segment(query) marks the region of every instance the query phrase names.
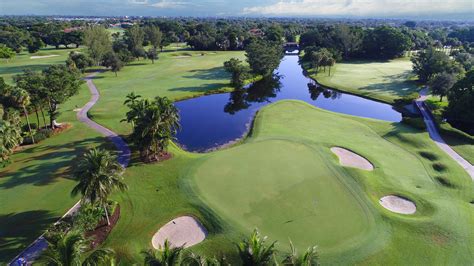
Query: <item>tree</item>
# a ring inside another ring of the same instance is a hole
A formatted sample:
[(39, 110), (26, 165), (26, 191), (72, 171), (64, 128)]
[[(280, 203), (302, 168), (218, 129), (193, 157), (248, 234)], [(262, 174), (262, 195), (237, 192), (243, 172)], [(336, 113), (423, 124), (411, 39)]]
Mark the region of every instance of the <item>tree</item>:
[(38, 52), (41, 48), (45, 46), (45, 43), (40, 39), (42, 38), (36, 37), (32, 37), (29, 41), (27, 47), (29, 53), (34, 53)]
[(127, 121), (132, 122), (134, 126), (133, 132), (131, 137), (133, 142), (135, 143), (140, 151), (142, 158), (146, 161), (154, 161), (159, 160), (161, 154), (165, 152), (169, 143), (174, 137), (180, 127), (179, 122), (179, 112), (172, 102), (167, 98), (156, 97), (154, 102), (146, 99), (137, 100), (129, 106), (130, 110), (127, 114)]
[(148, 26), (144, 29), (146, 40), (148, 40), (154, 49), (155, 51), (160, 47), (162, 40), (163, 35), (159, 27), (155, 26)]
[(442, 101), (442, 98), (447, 95), (448, 92), (456, 82), (456, 76), (451, 73), (443, 72), (438, 74), (437, 74), (430, 79), (429, 81), (429, 85), (431, 89), (433, 95), (437, 95), (440, 96), (440, 101)]
[(104, 55), (104, 57), (102, 61), (102, 65), (106, 67), (111, 69), (115, 74), (115, 76), (117, 76), (117, 72), (121, 70), (123, 67), (123, 63), (119, 58), (113, 51), (109, 51), (108, 53)]
[(127, 188), (127, 185), (123, 182), (122, 177), (123, 168), (117, 161), (115, 156), (111, 155), (108, 151), (94, 148), (85, 153), (80, 159), (74, 171), (74, 176), (78, 183), (72, 190), (71, 195), (74, 196), (81, 194), (82, 195), (81, 200), (82, 203), (100, 204), (103, 206), (106, 216), (108, 225), (110, 225), (109, 217), (106, 206), (108, 198), (113, 191), (117, 189), (124, 192)]
[(137, 25), (135, 25), (125, 31), (125, 40), (128, 46), (129, 51), (133, 54), (132, 55), (138, 59), (145, 56), (145, 51), (144, 53), (143, 45), (145, 34), (142, 28), (141, 28)]
[(28, 112), (26, 108), (27, 106), (31, 105), (30, 96), (26, 90), (19, 88), (18, 88), (13, 91), (13, 97), (17, 106), (22, 108), (26, 119), (30, 137), (31, 137), (32, 143), (35, 143), (34, 136), (29, 119)]
[(316, 246), (311, 247), (307, 249), (305, 253), (301, 254), (298, 254), (297, 250), (294, 246), (292, 242), (290, 240), (290, 243), (291, 253), (285, 256), (285, 258), (282, 263), (283, 265), (288, 266), (314, 266), (319, 265), (318, 261), (319, 257)]
[[(10, 156), (15, 148), (22, 142), (21, 130), (18, 123), (14, 122), (20, 120), (18, 117), (10, 120), (8, 119), (4, 119), (0, 116), (0, 166), (4, 165), (8, 161)], [(10, 116), (17, 115), (13, 113), (14, 114), (9, 114)]]
[(89, 55), (94, 61), (96, 65), (99, 65), (102, 59), (106, 53), (110, 51), (112, 46), (111, 44), (111, 40), (109, 32), (103, 27), (99, 26), (91, 26), (86, 28), (84, 32), (84, 43), (88, 49)]
[(247, 266), (264, 265), (270, 265), (272, 261), (275, 250), (275, 246), (276, 242), (274, 242), (268, 246), (267, 246), (265, 242), (267, 237), (261, 237), (257, 229), (255, 229), (248, 239), (244, 239), (243, 241), (238, 244), (238, 251), (243, 265)]
[(392, 59), (403, 55), (404, 51), (408, 50), (411, 46), (411, 40), (397, 28), (386, 26), (381, 26), (367, 32), (364, 39), (363, 45), (366, 56), (375, 58), (386, 59)]
[(83, 73), (84, 73), (87, 67), (91, 67), (94, 63), (92, 59), (87, 56), (86, 54), (74, 52), (71, 52), (65, 64), (69, 67), (74, 67), (78, 69)]
[(429, 47), (427, 50), (421, 51), (416, 55), (411, 58), (413, 65), (413, 71), (417, 74), (420, 81), (425, 82), (431, 79), (431, 77), (439, 73), (445, 72), (452, 73), (456, 71), (450, 58), (444, 52), (438, 51), (433, 47)]
[(5, 44), (0, 44), (0, 59), (6, 59), (7, 61), (7, 62), (11, 59), (15, 57), (16, 53), (10, 48), (4, 45)]
[(144, 258), (144, 265), (149, 266), (167, 266), (180, 265), (181, 259), (181, 255), (184, 248), (182, 247), (172, 247), (167, 239), (166, 239), (163, 246), (160, 251), (157, 252), (152, 250), (147, 250), (141, 252)]
[(225, 62), (224, 63), (224, 69), (228, 72), (232, 74), (231, 81), (231, 85), (232, 85), (236, 88), (242, 88), (245, 84), (245, 80), (249, 77), (248, 73), (250, 69), (246, 66), (243, 65), (241, 60), (235, 58), (231, 58), (231, 59)]
[(472, 105), (474, 102), (474, 70), (470, 70), (472, 71), (467, 72), (465, 77), (461, 79), (457, 82), (455, 84), (448, 93), (448, 97), (449, 103), (445, 113), (446, 117), (450, 123), (452, 123), (457, 126), (467, 129), (468, 133), (474, 134), (474, 112), (472, 112)]
[(93, 265), (110, 264), (114, 261), (115, 253), (112, 249), (100, 249), (96, 250), (86, 257), (85, 255), (88, 247), (88, 243), (80, 233), (72, 231), (62, 236), (56, 243), (48, 243), (48, 248), (41, 253), (37, 261), (40, 263), (47, 265), (62, 266)]
[(156, 49), (152, 47), (152, 48), (149, 49), (146, 53), (147, 58), (151, 60), (153, 65), (154, 63), (154, 61), (158, 59), (158, 54)]
[(279, 66), (281, 59), (283, 55), (282, 48), (280, 45), (270, 42), (261, 40), (256, 40), (247, 45), (246, 52), (247, 60), (253, 73), (261, 75), (266, 76), (272, 75), (273, 71)]
[(64, 39), (64, 32), (62, 31), (55, 31), (53, 32), (52, 32), (48, 35), (47, 36), (45, 40), (46, 44), (53, 46), (55, 46), (56, 49), (59, 49), (59, 47), (61, 44), (65, 44), (63, 43)]
[(40, 124), (38, 111), (40, 111), (42, 115), (44, 128), (46, 125), (46, 121), (43, 109), (46, 104), (46, 99), (47, 97), (46, 90), (43, 85), (43, 77), (40, 72), (35, 72), (30, 70), (26, 70), (21, 74), (17, 75), (13, 78), (15, 82), (17, 87), (27, 91), (30, 97), (31, 102), (35, 109), (38, 127)]
[(343, 59), (348, 59), (352, 55), (358, 51), (362, 46), (362, 42), (363, 38), (362, 31), (355, 28), (352, 28), (344, 24), (339, 24), (335, 26), (331, 39), (333, 39), (333, 43), (339, 46), (338, 48), (342, 53)]
[(50, 125), (52, 129), (56, 121), (55, 120), (58, 115), (57, 108), (58, 110), (58, 105), (63, 103), (78, 92), (79, 88), (82, 83), (79, 73), (75, 71), (69, 69), (64, 65), (52, 65), (43, 71), (43, 85), (45, 89), (45, 93), (48, 104), (48, 112), (50, 119)]

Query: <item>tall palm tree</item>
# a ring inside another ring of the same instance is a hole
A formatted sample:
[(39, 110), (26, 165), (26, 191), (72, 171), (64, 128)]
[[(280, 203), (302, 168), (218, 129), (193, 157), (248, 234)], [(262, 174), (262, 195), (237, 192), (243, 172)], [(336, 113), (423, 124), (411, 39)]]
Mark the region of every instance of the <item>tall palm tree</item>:
[(255, 229), (248, 239), (244, 239), (238, 246), (239, 255), (242, 261), (243, 265), (250, 266), (255, 266), (270, 265), (273, 261), (273, 256), (275, 252), (275, 247), (276, 241), (268, 246), (265, 244), (267, 237), (261, 237), (257, 229)]
[(9, 156), (13, 151), (13, 149), (19, 145), (22, 142), (21, 131), (19, 127), (9, 121), (0, 119), (0, 162), (7, 161)]
[(15, 102), (17, 106), (22, 107), (24, 115), (25, 115), (27, 122), (31, 139), (33, 143), (35, 143), (34, 136), (33, 136), (31, 127), (28, 114), (26, 107), (31, 104), (30, 97), (30, 96), (26, 90), (17, 88), (13, 91), (12, 95)]
[(81, 233), (72, 231), (72, 232), (67, 233), (55, 243), (48, 243), (48, 248), (40, 254), (40, 256), (37, 261), (40, 263), (47, 265), (62, 266), (97, 265), (101, 263), (107, 264), (114, 260), (114, 251), (110, 249), (97, 249), (88, 256), (84, 258), (85, 253), (88, 247), (88, 243), (87, 242)]
[(231, 265), (226, 263), (225, 264), (225, 260), (224, 256), (221, 260), (219, 260), (215, 258), (211, 258), (199, 255), (192, 253), (188, 254), (190, 255), (186, 255), (183, 259), (181, 264), (187, 266), (218, 266)]
[(316, 246), (311, 247), (306, 250), (306, 252), (300, 255), (297, 251), (290, 239), (290, 243), (291, 253), (286, 256), (282, 263), (283, 265), (292, 266), (314, 266), (319, 265), (318, 261), (319, 257)]
[(108, 151), (94, 148), (85, 153), (79, 161), (77, 166), (74, 172), (74, 176), (79, 182), (73, 189), (71, 193), (74, 196), (80, 193), (82, 195), (81, 202), (86, 203), (100, 203), (104, 208), (108, 224), (110, 225), (109, 217), (106, 206), (107, 200), (110, 194), (116, 189), (123, 191), (127, 190), (127, 186), (123, 181), (122, 175), (123, 167), (117, 162), (116, 157), (111, 155)]
[(144, 264), (147, 266), (168, 266), (179, 265), (181, 262), (181, 254), (184, 248), (183, 246), (179, 247), (172, 247), (167, 239), (166, 239), (163, 246), (160, 251), (147, 250), (141, 252), (144, 257)]

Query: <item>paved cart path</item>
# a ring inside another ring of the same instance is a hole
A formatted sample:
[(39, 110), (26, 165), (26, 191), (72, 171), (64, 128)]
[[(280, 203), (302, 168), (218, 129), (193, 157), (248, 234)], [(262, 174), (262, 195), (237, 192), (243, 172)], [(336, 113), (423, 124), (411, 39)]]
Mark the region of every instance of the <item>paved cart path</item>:
[(431, 138), (437, 145), (439, 147), (452, 158), (460, 165), (464, 168), (474, 181), (474, 166), (472, 165), (466, 160), (451, 148), (442, 138), (433, 119), (431, 112), (426, 108), (425, 101), (427, 99), (428, 89), (426, 88), (420, 91), (420, 96), (415, 102), (420, 111), (423, 116), (424, 121), (427, 127), (427, 129)]
[[(91, 94), (91, 98), (77, 114), (77, 119), (108, 138), (116, 147), (117, 151), (118, 162), (125, 168), (127, 167), (130, 159), (130, 149), (124, 140), (114, 132), (96, 123), (87, 116), (88, 111), (96, 104), (100, 97), (100, 95), (93, 81), (94, 76), (98, 74), (96, 71), (95, 73), (91, 74), (84, 78)], [(23, 265), (27, 264), (30, 265), (39, 255), (43, 250), (47, 248), (47, 242), (42, 234), (40, 237), (13, 259), (10, 265)], [(80, 202), (78, 202), (61, 217), (63, 218), (74, 213), (80, 208)]]

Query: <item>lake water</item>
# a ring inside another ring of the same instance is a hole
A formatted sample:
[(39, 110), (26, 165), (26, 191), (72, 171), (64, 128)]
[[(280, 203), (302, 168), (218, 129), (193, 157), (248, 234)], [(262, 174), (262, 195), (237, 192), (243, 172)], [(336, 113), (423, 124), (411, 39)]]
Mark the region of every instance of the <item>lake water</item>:
[(180, 112), (182, 129), (177, 135), (178, 143), (187, 151), (203, 152), (236, 140), (240, 138), (247, 132), (255, 114), (260, 108), (273, 102), (285, 99), (295, 99), (304, 101), (320, 108), (335, 112), (357, 116), (395, 122), (401, 121), (402, 116), (389, 105), (360, 97), (327, 89), (317, 86), (315, 82), (305, 76), (296, 56), (287, 54), (283, 59), (273, 79), (257, 82), (243, 89), (228, 93), (210, 95), (177, 102), (175, 103)]

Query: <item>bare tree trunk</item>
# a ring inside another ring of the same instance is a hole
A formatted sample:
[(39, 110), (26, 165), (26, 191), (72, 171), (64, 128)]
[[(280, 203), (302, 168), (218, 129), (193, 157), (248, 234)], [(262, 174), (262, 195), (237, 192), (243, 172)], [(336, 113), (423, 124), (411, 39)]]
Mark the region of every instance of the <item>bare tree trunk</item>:
[(28, 114), (25, 106), (23, 104), (23, 109), (27, 122), (27, 123), (29, 130), (33, 145), (35, 143), (34, 136), (33, 137), (31, 126), (29, 120)]
[(37, 121), (37, 128), (40, 128), (40, 122), (38, 110), (38, 108), (35, 104), (35, 110)]
[(40, 109), (42, 116), (45, 129), (47, 127), (46, 122), (46, 120), (44, 112), (42, 107), (40, 107)]
[(110, 227), (110, 222), (108, 213), (106, 205), (104, 203), (103, 207), (105, 212), (107, 223)]

